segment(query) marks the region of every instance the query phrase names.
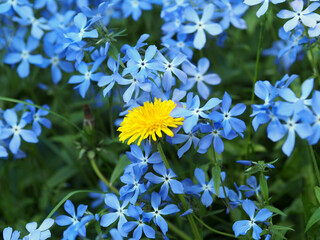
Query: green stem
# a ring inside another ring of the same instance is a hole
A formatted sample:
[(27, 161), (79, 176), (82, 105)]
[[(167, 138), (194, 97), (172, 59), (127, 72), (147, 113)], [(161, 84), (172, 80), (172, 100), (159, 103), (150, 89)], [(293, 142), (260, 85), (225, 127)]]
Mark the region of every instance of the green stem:
[(314, 152), (313, 148), (310, 144), (309, 147), (309, 148), (312, 159), (314, 166), (314, 168), (318, 184), (320, 187), (320, 177), (319, 170), (316, 158)]
[(212, 228), (206, 224), (199, 218), (197, 216), (193, 215), (196, 220), (202, 225), (211, 231), (220, 235), (226, 236), (227, 237), (234, 238), (236, 237), (232, 234), (227, 233), (223, 232), (220, 231)]
[(124, 109), (124, 105), (122, 97), (120, 90), (120, 88), (118, 84), (116, 83), (117, 90), (119, 95), (120, 102), (122, 109), (123, 111)]
[(53, 115), (63, 120), (71, 125), (75, 128), (80, 132), (82, 132), (82, 131), (76, 124), (72, 122), (68, 119), (57, 113), (51, 110), (45, 108), (38, 105), (34, 104), (19, 100), (5, 97), (0, 97), (0, 100), (10, 102), (17, 103), (21, 103), (27, 105), (33, 106), (37, 108), (42, 109), (47, 111)]
[(192, 238), (190, 237), (184, 232), (177, 228), (174, 224), (167, 221), (168, 227), (179, 236), (183, 239), (186, 240), (192, 240)]
[(109, 115), (110, 129), (111, 137), (113, 140), (115, 135), (114, 132), (114, 125), (112, 113), (113, 113), (112, 111), (113, 97), (113, 93), (111, 93), (111, 95), (109, 99), (108, 98), (109, 106)]
[(118, 195), (119, 195), (119, 193), (118, 189), (114, 187), (114, 186), (109, 183), (109, 182), (104, 176), (99, 169), (94, 158), (91, 158), (90, 161), (92, 167), (94, 171), (99, 178), (101, 180), (115, 193)]
[[(253, 82), (253, 84), (251, 96), (251, 105), (254, 104), (254, 99), (255, 95), (254, 91), (255, 87), (255, 83), (257, 82), (258, 76), (259, 65), (262, 48), (262, 44), (264, 31), (266, 19), (266, 17), (265, 16), (261, 22), (261, 25), (259, 37), (257, 53), (256, 57), (255, 70)], [(251, 146), (252, 142), (251, 144), (252, 127), (253, 126), (249, 125), (248, 130), (248, 135), (246, 147), (247, 151), (246, 157), (248, 160), (249, 154), (249, 150)]]
[(100, 191), (84, 190), (76, 190), (78, 191), (74, 191), (70, 193), (61, 200), (54, 208), (49, 214), (46, 218), (50, 218), (61, 206), (62, 204), (72, 196), (79, 193), (99, 193), (104, 194), (104, 192)]
[(226, 192), (224, 182), (223, 184), (223, 180), (220, 176), (221, 183), (223, 190), (224, 194), (228, 209), (229, 209), (230, 215), (231, 217), (232, 215), (232, 210), (229, 200), (230, 199), (226, 196), (228, 196)]
[(308, 39), (309, 47), (310, 50), (312, 63), (311, 62), (313, 69), (313, 70), (315, 77), (317, 77), (319, 81), (319, 85), (320, 83), (320, 77), (317, 66), (317, 62), (314, 56), (314, 55), (311, 44), (310, 37), (308, 33), (307, 27), (306, 29), (306, 34)]
[[(203, 239), (202, 238), (198, 230), (198, 228), (196, 224), (192, 215), (187, 215), (187, 218), (190, 224), (194, 237), (194, 239), (199, 240)], [(157, 143), (157, 148), (166, 167), (167, 168), (169, 169), (170, 167), (170, 165), (166, 158), (166, 157), (163, 150), (160, 142)], [(182, 194), (178, 194), (179, 199), (183, 205), (184, 211), (187, 211), (188, 209), (188, 205), (183, 195)]]

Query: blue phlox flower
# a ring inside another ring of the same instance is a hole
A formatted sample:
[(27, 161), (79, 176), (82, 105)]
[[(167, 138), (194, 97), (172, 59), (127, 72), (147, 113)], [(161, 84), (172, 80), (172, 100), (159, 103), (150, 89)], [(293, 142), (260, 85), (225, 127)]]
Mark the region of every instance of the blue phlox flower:
[(89, 21), (90, 25), (102, 19), (105, 14), (107, 13), (109, 5), (109, 2), (101, 2), (95, 9), (91, 9), (87, 6), (82, 6), (81, 8), (81, 12), (87, 17), (91, 19)]
[(120, 61), (120, 54), (118, 55), (118, 59), (117, 61), (112, 58), (113, 57), (109, 57), (107, 64), (109, 69), (112, 71), (112, 74), (107, 76), (103, 76), (99, 79), (98, 84), (99, 87), (102, 87), (107, 86), (103, 89), (103, 93), (104, 97), (110, 92), (115, 84), (116, 83), (117, 83), (121, 85), (125, 85), (130, 84), (130, 81), (123, 78), (121, 76), (118, 71), (119, 71)]
[(202, 154), (207, 152), (208, 148), (213, 144), (214, 150), (219, 154), (221, 154), (224, 150), (224, 144), (221, 138), (221, 137), (230, 140), (234, 139), (237, 135), (235, 131), (231, 130), (228, 135), (225, 135), (224, 131), (221, 129), (222, 127), (221, 123), (217, 122), (212, 125), (208, 124), (200, 124), (200, 129), (201, 133), (209, 133), (209, 134), (201, 138), (200, 142), (199, 143), (199, 147), (198, 152)]
[(256, 5), (262, 3), (263, 3), (261, 7), (259, 9), (256, 14), (259, 19), (262, 15), (264, 15), (268, 9), (269, 3), (270, 1), (274, 4), (278, 4), (284, 2), (285, 0), (245, 0), (244, 3), (250, 6)]
[(153, 60), (153, 58), (157, 52), (157, 47), (154, 45), (150, 45), (146, 50), (143, 60), (139, 53), (136, 49), (132, 48), (127, 49), (126, 54), (127, 56), (128, 54), (129, 59), (127, 63), (127, 67), (123, 70), (122, 75), (124, 76), (129, 73), (133, 74), (137, 73), (142, 76), (147, 77), (149, 72), (152, 70), (157, 70), (161, 69), (161, 67), (157, 60)]
[(180, 211), (180, 209), (174, 204), (169, 204), (165, 205), (161, 210), (160, 207), (164, 204), (161, 204), (161, 195), (155, 192), (153, 192), (151, 196), (151, 205), (153, 209), (153, 212), (149, 212), (144, 214), (145, 217), (152, 219), (157, 226), (159, 226), (163, 234), (166, 235), (166, 234), (168, 230), (168, 226), (165, 220), (162, 216), (163, 215), (168, 215), (176, 213)]
[(283, 88), (279, 90), (279, 96), (288, 102), (283, 102), (279, 101), (277, 107), (277, 109), (278, 113), (284, 116), (291, 116), (294, 112), (298, 113), (297, 112), (301, 111), (306, 108), (306, 105), (311, 105), (311, 100), (307, 99), (311, 93), (313, 89), (314, 83), (314, 79), (312, 78), (303, 82), (301, 89), (301, 95), (299, 99), (292, 90), (288, 88)]
[[(4, 158), (8, 157), (8, 153), (5, 147), (1, 145), (0, 146), (0, 158)], [(0, 135), (1, 133), (1, 128), (0, 130)]]
[(12, 9), (17, 12), (21, 12), (25, 10), (25, 9), (29, 7), (29, 2), (26, 0), (18, 0), (14, 1), (10, 0), (5, 0), (0, 3), (0, 14), (6, 13), (10, 11)]
[(209, 182), (206, 182), (205, 177), (206, 179), (205, 174), (203, 170), (199, 168), (196, 168), (194, 174), (196, 178), (198, 181), (198, 186), (197, 184), (198, 191), (199, 193), (203, 192), (201, 196), (201, 200), (202, 204), (208, 207), (212, 204), (213, 201), (212, 194), (216, 194), (214, 187), (213, 179), (211, 178)]
[(172, 59), (180, 53), (185, 54), (189, 60), (190, 59), (191, 59), (193, 55), (193, 52), (190, 47), (191, 47), (193, 43), (190, 41), (188, 41), (187, 36), (186, 34), (178, 34), (177, 36), (177, 40), (175, 40), (172, 38), (166, 38), (162, 40), (162, 45), (164, 45), (167, 49), (167, 55)]
[(182, 66), (183, 71), (187, 73), (190, 77), (188, 79), (189, 85), (189, 89), (193, 87), (196, 82), (197, 84), (197, 88), (198, 92), (203, 99), (207, 99), (208, 98), (210, 93), (210, 89), (205, 85), (207, 84), (212, 85), (216, 85), (220, 83), (221, 79), (218, 75), (213, 73), (209, 74), (205, 74), (208, 70), (210, 66), (210, 61), (206, 58), (200, 58), (198, 62), (197, 68), (194, 68), (190, 63), (186, 62), (183, 63)]
[[(15, 230), (14, 232), (13, 229), (10, 227), (8, 227), (4, 229), (3, 232), (3, 239), (6, 240), (18, 240), (20, 235), (20, 232)], [(1, 4), (0, 6), (1, 8)]]
[(172, 144), (180, 144), (186, 142), (177, 152), (179, 158), (181, 158), (185, 152), (187, 152), (190, 148), (193, 142), (193, 144), (195, 149), (196, 149), (200, 140), (199, 139), (196, 134), (196, 132), (199, 130), (196, 128), (195, 127), (192, 131), (187, 134), (175, 134), (171, 141)]
[[(229, 189), (228, 193), (228, 197), (230, 201), (231, 210), (232, 209), (234, 209), (241, 205), (243, 201), (242, 198), (242, 194), (239, 188), (235, 182), (234, 184), (237, 191), (237, 193), (234, 191), (230, 189)], [(229, 212), (229, 208), (227, 208), (227, 213)]]
[(122, 229), (123, 224), (127, 222), (127, 220), (125, 216), (128, 216), (126, 207), (128, 206), (130, 199), (128, 198), (123, 200), (122, 204), (120, 205), (119, 199), (113, 194), (106, 194), (105, 200), (105, 204), (115, 212), (110, 212), (106, 214), (104, 214), (101, 218), (100, 225), (103, 227), (107, 227), (119, 219), (117, 227), (118, 231), (120, 232), (122, 236), (127, 236), (127, 235)]
[(123, 240), (123, 238), (121, 234), (117, 229), (114, 228), (109, 231), (109, 232), (112, 238), (112, 240)]
[(210, 115), (209, 113), (209, 118), (217, 122), (221, 122), (224, 132), (226, 136), (229, 135), (232, 129), (236, 131), (241, 137), (243, 137), (243, 133), (246, 128), (246, 127), (245, 123), (241, 120), (234, 117), (240, 115), (244, 112), (246, 108), (245, 104), (240, 103), (235, 105), (234, 107), (230, 109), (232, 101), (232, 100), (230, 96), (226, 91), (225, 93), (222, 101), (221, 112), (223, 113), (221, 113), (217, 111), (213, 111)]
[(89, 67), (91, 64), (87, 64), (83, 62), (81, 62), (77, 70), (83, 75), (72, 75), (68, 82), (70, 84), (79, 84), (73, 89), (79, 89), (79, 92), (83, 99), (85, 97), (86, 93), (89, 88), (91, 81), (98, 81), (104, 76), (102, 72), (95, 73), (98, 68), (104, 60), (106, 58), (102, 57), (98, 59), (92, 64), (92, 65), (91, 69), (89, 71)]
[(283, 19), (287, 19), (291, 18), (290, 20), (285, 23), (283, 27), (286, 32), (290, 31), (296, 27), (300, 22), (306, 26), (312, 28), (316, 26), (317, 21), (320, 21), (320, 15), (316, 13), (312, 13), (320, 6), (320, 3), (316, 2), (312, 3), (304, 10), (303, 11), (304, 1), (302, 0), (296, 0), (290, 3), (291, 6), (294, 11), (286, 10), (281, 10), (277, 15), (278, 17)]
[(182, 183), (175, 179), (178, 176), (171, 170), (173, 169), (166, 169), (165, 165), (163, 164), (154, 164), (153, 167), (154, 171), (160, 175), (162, 176), (160, 177), (158, 176), (153, 173), (149, 172), (145, 175), (145, 179), (149, 181), (154, 184), (158, 184), (163, 183), (162, 185), (159, 193), (164, 200), (168, 197), (169, 189), (171, 189), (173, 193), (178, 194), (183, 194), (184, 192), (183, 186)]
[(130, 79), (124, 79), (122, 85), (124, 85), (126, 80), (128, 86), (130, 83), (130, 85), (126, 90), (123, 95), (123, 99), (125, 103), (128, 103), (131, 99), (134, 92), (135, 92), (135, 94), (134, 98), (137, 98), (139, 94), (140, 89), (143, 91), (150, 93), (152, 88), (151, 83), (148, 82), (147, 78), (137, 75), (131, 74), (130, 73), (131, 77)]
[(70, 200), (67, 200), (64, 205), (65, 210), (70, 216), (65, 215), (61, 215), (57, 217), (55, 221), (57, 225), (62, 226), (70, 226), (64, 231), (63, 236), (66, 239), (74, 240), (79, 235), (83, 237), (87, 236), (86, 235), (86, 231), (85, 224), (92, 220), (93, 219), (93, 215), (85, 215), (88, 206), (86, 205), (81, 204), (77, 207), (77, 211), (75, 211), (75, 208), (73, 204)]
[(247, 27), (245, 20), (241, 18), (243, 14), (247, 11), (248, 7), (248, 6), (241, 1), (236, 1), (223, 0), (219, 1), (215, 1), (214, 3), (222, 10), (221, 14), (222, 20), (220, 21), (220, 25), (221, 25), (223, 29), (228, 29), (230, 26), (230, 24), (239, 29), (246, 29)]
[(127, 184), (120, 188), (120, 200), (123, 199), (128, 198), (130, 199), (130, 203), (135, 204), (140, 194), (144, 193), (146, 190), (146, 188), (141, 178), (144, 173), (141, 168), (137, 165), (136, 165), (132, 167), (132, 171), (126, 172), (120, 177), (121, 182)]
[(15, 155), (18, 151), (20, 147), (21, 141), (21, 136), (24, 141), (31, 143), (37, 143), (38, 141), (36, 134), (31, 130), (27, 130), (23, 128), (28, 124), (25, 120), (21, 119), (19, 123), (18, 124), (18, 119), (17, 115), (15, 111), (11, 109), (9, 109), (4, 112), (4, 120), (6, 121), (7, 125), (2, 128), (1, 133), (0, 140), (4, 140), (7, 139), (12, 136), (12, 139), (10, 140), (9, 147), (10, 151)]
[(203, 13), (201, 19), (199, 17), (197, 13), (194, 9), (195, 8), (188, 8), (184, 11), (184, 15), (186, 19), (187, 20), (193, 23), (194, 23), (194, 25), (190, 24), (182, 27), (181, 33), (191, 33), (196, 32), (193, 43), (195, 48), (198, 49), (202, 49), (205, 45), (206, 41), (206, 37), (205, 32), (206, 31), (211, 35), (216, 36), (214, 35), (218, 35), (223, 32), (222, 31), (222, 27), (218, 24), (211, 21), (212, 16), (214, 12), (214, 6), (213, 4), (209, 4), (205, 6), (204, 5)]
[(104, 194), (100, 193), (89, 193), (89, 197), (96, 199), (93, 201), (92, 202), (90, 207), (92, 208), (96, 208), (104, 202), (104, 199), (109, 190), (107, 186), (104, 182), (100, 180), (99, 182), (99, 186), (101, 191), (105, 193)]
[(126, 152), (127, 156), (133, 164), (137, 164), (145, 173), (148, 167), (148, 164), (159, 164), (163, 162), (161, 156), (159, 152), (156, 152), (151, 154), (152, 149), (152, 145), (148, 142), (150, 141), (144, 141), (142, 145), (145, 152), (144, 154), (143, 152), (140, 147), (139, 147), (135, 144), (130, 145), (130, 152), (128, 151)]
[(133, 239), (141, 239), (142, 235), (143, 232), (147, 238), (151, 238), (154, 239), (155, 237), (155, 231), (153, 228), (146, 224), (146, 223), (150, 222), (150, 218), (146, 218), (144, 217), (144, 213), (140, 206), (136, 206), (130, 205), (128, 208), (127, 212), (128, 216), (129, 216), (135, 219), (135, 221), (129, 221), (123, 224), (122, 229), (122, 230), (128, 234), (130, 232), (134, 229), (133, 234)]
[(212, 98), (208, 100), (206, 104), (202, 107), (200, 109), (200, 99), (198, 95), (197, 94), (194, 98), (192, 93), (188, 93), (186, 106), (185, 108), (181, 107), (176, 108), (172, 111), (170, 115), (173, 117), (184, 117), (185, 119), (183, 123), (183, 128), (186, 133), (188, 133), (197, 125), (199, 118), (200, 117), (204, 118), (208, 118), (210, 116), (205, 112), (214, 108), (220, 104), (221, 102), (222, 101), (217, 98)]
[(61, 53), (57, 47), (58, 46), (54, 46), (49, 43), (46, 43), (44, 47), (44, 51), (46, 54), (50, 59), (43, 58), (43, 60), (42, 67), (47, 68), (50, 64), (51, 66), (51, 74), (53, 83), (56, 84), (61, 80), (62, 76), (62, 74), (61, 69), (66, 72), (70, 73), (74, 71), (74, 69), (72, 63), (64, 60), (65, 55), (62, 51)]
[(14, 38), (11, 44), (12, 46), (12, 51), (10, 51), (6, 54), (4, 59), (3, 62), (7, 64), (15, 64), (19, 62), (21, 62), (18, 66), (17, 70), (18, 74), (21, 78), (24, 78), (28, 76), (30, 72), (30, 63), (33, 64), (41, 64), (43, 60), (42, 56), (40, 54), (32, 55), (31, 52), (32, 52), (37, 48), (39, 44), (38, 40), (32, 37), (29, 37), (27, 41), (27, 45), (26, 45), (22, 38), (18, 37), (15, 38)]
[(41, 17), (38, 19), (34, 17), (34, 13), (32, 8), (28, 7), (26, 7), (21, 11), (17, 12), (20, 17), (13, 17), (13, 20), (17, 22), (22, 26), (27, 26), (31, 25), (31, 36), (37, 39), (41, 39), (44, 34), (44, 31), (52, 30), (51, 29), (49, 25), (47, 25), (47, 21), (45, 18)]
[(132, 16), (132, 17), (136, 22), (140, 17), (143, 9), (144, 10), (151, 10), (152, 8), (152, 4), (149, 3), (151, 2), (144, 0), (124, 0), (121, 6), (124, 17), (124, 18), (128, 18), (131, 14)]
[(257, 184), (257, 181), (255, 176), (250, 176), (246, 181), (246, 183), (249, 185), (241, 185), (238, 190), (245, 191), (245, 195), (248, 199), (249, 198), (255, 194), (258, 195), (261, 190), (260, 185)]
[[(43, 109), (39, 109), (37, 110), (34, 106), (28, 105), (28, 107), (29, 111), (24, 113), (21, 117), (29, 123), (33, 122), (32, 123), (32, 129), (38, 137), (41, 133), (42, 129), (41, 130), (41, 125), (45, 126), (47, 128), (51, 128), (51, 121), (48, 119), (43, 117), (49, 114), (49, 112)], [(42, 107), (48, 109), (49, 111), (50, 107), (47, 105), (43, 105)], [(27, 100), (27, 102), (32, 103), (32, 104), (34, 103), (30, 100)]]
[(125, 44), (121, 47), (120, 51), (126, 55), (122, 58), (122, 60), (124, 63), (128, 61), (130, 59), (128, 55), (126, 53), (127, 50), (131, 48), (133, 48), (137, 50), (138, 50), (143, 47), (149, 44), (145, 43), (145, 41), (151, 36), (148, 34), (142, 34), (139, 38), (135, 46), (133, 47), (129, 46), (131, 45)]
[(258, 212), (255, 216), (255, 213), (256, 207), (253, 201), (247, 199), (243, 201), (242, 206), (244, 210), (248, 215), (250, 218), (250, 220), (244, 220), (236, 221), (233, 225), (233, 230), (237, 238), (240, 235), (246, 235), (247, 232), (252, 228), (253, 228), (252, 238), (256, 240), (261, 239), (260, 235), (262, 231), (262, 229), (258, 226), (256, 222), (263, 222), (265, 221), (272, 216), (272, 211), (271, 213), (268, 209), (264, 208), (258, 211)]
[(45, 219), (39, 227), (40, 228), (37, 228), (37, 224), (36, 222), (28, 223), (26, 226), (26, 228), (29, 233), (28, 235), (23, 238), (23, 240), (45, 240), (51, 237), (51, 233), (49, 229), (54, 224), (54, 220), (50, 218), (46, 219)]
[(170, 90), (174, 82), (174, 78), (173, 74), (178, 77), (178, 78), (182, 83), (186, 83), (187, 77), (186, 73), (185, 73), (179, 69), (177, 67), (184, 62), (187, 58), (184, 54), (179, 54), (170, 62), (162, 55), (160, 51), (158, 51), (157, 56), (162, 69), (160, 70), (164, 72), (162, 79), (162, 82), (164, 90), (166, 91)]
[(91, 25), (89, 24), (87, 24), (87, 18), (84, 14), (80, 12), (74, 18), (74, 24), (75, 26), (74, 31), (66, 33), (65, 36), (65, 37), (70, 39), (74, 42), (79, 42), (84, 38), (96, 38), (98, 37), (98, 33), (96, 29), (90, 30), (89, 29)]
[(58, 6), (56, 0), (35, 0), (34, 4), (34, 8), (37, 9), (41, 9), (45, 7), (46, 7), (47, 10), (54, 14), (55, 13), (57, 12), (58, 8)]

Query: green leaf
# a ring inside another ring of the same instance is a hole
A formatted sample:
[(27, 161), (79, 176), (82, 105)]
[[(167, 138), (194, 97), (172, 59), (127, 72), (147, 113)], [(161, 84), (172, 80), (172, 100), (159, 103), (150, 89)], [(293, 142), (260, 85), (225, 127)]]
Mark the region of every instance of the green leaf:
[(313, 225), (319, 221), (320, 221), (320, 206), (312, 215), (309, 220), (307, 224), (305, 232), (307, 232)]
[(279, 209), (273, 206), (272, 206), (268, 205), (270, 206), (266, 206), (264, 207), (274, 213), (284, 216), (288, 216), (286, 214)]
[(282, 231), (286, 231), (284, 232), (291, 231), (296, 231), (290, 227), (286, 226), (274, 225), (272, 227), (273, 230)]
[(268, 203), (268, 188), (267, 181), (263, 173), (261, 171), (260, 176), (260, 183), (261, 191), (266, 202)]
[(49, 178), (47, 183), (49, 188), (52, 188), (63, 182), (64, 182), (73, 176), (77, 173), (77, 168), (76, 168), (73, 166), (66, 166), (59, 170), (52, 176)]
[(217, 196), (219, 196), (220, 180), (221, 172), (221, 168), (218, 166), (214, 166), (212, 169), (212, 175), (215, 189)]
[(126, 155), (123, 155), (120, 159), (111, 175), (110, 183), (113, 184), (124, 171), (125, 167), (130, 164), (130, 160), (128, 159)]
[(316, 186), (314, 189), (316, 197), (320, 205), (320, 187)]

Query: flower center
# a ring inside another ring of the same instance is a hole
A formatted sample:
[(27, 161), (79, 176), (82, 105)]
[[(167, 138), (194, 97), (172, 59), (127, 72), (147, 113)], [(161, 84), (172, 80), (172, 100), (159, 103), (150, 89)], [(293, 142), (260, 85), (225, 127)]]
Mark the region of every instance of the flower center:
[(56, 56), (55, 56), (51, 58), (51, 64), (55, 66), (59, 64), (59, 58)]
[(92, 73), (91, 72), (87, 72), (86, 74), (85, 72), (85, 79), (90, 80), (92, 75)]
[(179, 48), (183, 48), (184, 46), (184, 42), (180, 41), (178, 42), (177, 43), (177, 47)]
[(229, 113), (224, 113), (224, 118), (227, 120), (231, 118), (229, 117), (231, 117)]
[(21, 55), (23, 60), (25, 60), (29, 58), (29, 52), (27, 50), (23, 50)]
[(20, 127), (16, 126), (15, 125), (12, 129), (14, 134), (19, 134), (21, 129)]
[(39, 115), (38, 114), (34, 114), (33, 117), (34, 121), (40, 120), (39, 119)]
[(201, 21), (199, 22), (198, 22), (197, 26), (198, 24), (198, 29), (203, 29), (204, 27), (203, 21), (202, 23)]
[(216, 129), (215, 128), (212, 132), (213, 136), (219, 136), (220, 131)]

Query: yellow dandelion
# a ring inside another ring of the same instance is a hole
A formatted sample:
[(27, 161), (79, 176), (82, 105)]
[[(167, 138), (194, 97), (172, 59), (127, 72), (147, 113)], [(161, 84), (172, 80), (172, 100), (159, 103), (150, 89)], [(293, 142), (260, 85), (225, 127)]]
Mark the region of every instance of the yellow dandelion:
[(175, 108), (176, 104), (172, 100), (166, 101), (162, 101), (156, 97), (154, 103), (148, 101), (143, 104), (145, 105), (129, 110), (128, 114), (124, 117), (123, 121), (118, 129), (121, 132), (119, 136), (120, 141), (124, 142), (129, 139), (127, 143), (129, 145), (134, 142), (138, 139), (138, 145), (140, 145), (141, 141), (148, 138), (150, 142), (152, 138), (155, 142), (157, 139), (157, 135), (160, 139), (162, 136), (162, 131), (167, 135), (172, 137), (174, 136), (173, 132), (168, 128), (170, 127), (175, 128), (183, 124), (184, 118), (175, 118), (170, 116), (171, 111)]

